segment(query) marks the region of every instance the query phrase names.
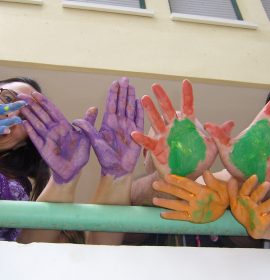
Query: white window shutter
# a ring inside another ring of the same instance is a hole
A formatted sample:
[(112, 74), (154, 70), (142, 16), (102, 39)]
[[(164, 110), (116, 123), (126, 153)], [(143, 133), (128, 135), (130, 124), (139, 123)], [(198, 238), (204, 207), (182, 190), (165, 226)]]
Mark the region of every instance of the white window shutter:
[(142, 2), (139, 0), (65, 0), (67, 1), (71, 1), (81, 3), (91, 3), (95, 4), (110, 5), (126, 7), (139, 8), (141, 8), (140, 2)]
[(270, 21), (270, 0), (261, 0), (263, 6)]
[(170, 7), (172, 13), (179, 13), (195, 15), (214, 17), (229, 19), (239, 20), (240, 19), (236, 12), (234, 5), (233, 5), (231, 0), (169, 0)]

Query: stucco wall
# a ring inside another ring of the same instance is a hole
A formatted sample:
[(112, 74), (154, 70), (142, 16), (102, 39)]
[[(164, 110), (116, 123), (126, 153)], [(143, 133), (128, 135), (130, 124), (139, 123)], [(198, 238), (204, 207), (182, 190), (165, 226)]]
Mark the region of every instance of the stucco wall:
[(154, 17), (146, 17), (66, 8), (62, 8), (62, 1), (50, 0), (44, 0), (42, 5), (19, 4), (0, 1), (0, 64), (16, 65), (22, 62), (24, 66), (32, 62), (39, 67), (52, 67), (58, 70), (62, 69), (117, 74), (129, 72), (135, 75), (145, 77), (161, 77), (171, 79), (178, 79), (182, 77), (194, 78), (198, 81), (213, 81), (234, 83), (267, 88), (270, 84), (270, 57), (269, 53), (270, 41), (270, 23), (261, 4), (260, 0), (238, 0), (239, 7), (243, 16), (244, 20), (257, 24), (257, 30), (212, 25), (196, 23), (171, 21), (168, 0), (146, 0), (147, 8), (154, 11)]

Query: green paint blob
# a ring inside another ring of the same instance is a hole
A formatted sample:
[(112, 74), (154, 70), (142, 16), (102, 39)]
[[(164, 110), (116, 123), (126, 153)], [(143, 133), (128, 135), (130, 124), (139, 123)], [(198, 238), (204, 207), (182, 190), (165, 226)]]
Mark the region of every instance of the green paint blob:
[(185, 176), (195, 171), (195, 170), (198, 165), (199, 161), (204, 161), (206, 154), (206, 146), (202, 138), (196, 129), (195, 125), (189, 119), (185, 119), (180, 121), (175, 119), (173, 126), (170, 131), (167, 141), (170, 148), (169, 161), (169, 166), (171, 170), (171, 173), (176, 175)]
[(258, 222), (258, 220), (256, 218), (256, 214), (253, 208), (252, 210), (248, 205), (247, 201), (243, 200), (245, 199), (239, 198), (239, 202), (248, 212), (249, 217), (250, 229), (253, 230), (255, 229), (255, 224), (259, 223)]
[(245, 135), (237, 142), (236, 142), (230, 155), (230, 160), (245, 176), (247, 178), (254, 174), (258, 176), (259, 183), (265, 181), (267, 168), (267, 161), (270, 155), (270, 128), (268, 120), (264, 119), (264, 120), (259, 121), (249, 129)]
[(198, 220), (204, 223), (210, 222), (213, 215), (212, 210), (210, 210), (210, 208), (211, 204), (214, 199), (213, 194), (211, 194), (204, 200), (200, 200), (196, 202), (199, 208), (191, 214), (193, 219), (198, 221)]

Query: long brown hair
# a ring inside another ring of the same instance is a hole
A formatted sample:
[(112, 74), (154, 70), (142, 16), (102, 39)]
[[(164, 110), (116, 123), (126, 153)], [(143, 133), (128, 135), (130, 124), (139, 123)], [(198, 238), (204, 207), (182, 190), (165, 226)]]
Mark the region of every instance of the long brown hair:
[[(25, 189), (29, 194), (32, 190), (31, 200), (36, 200), (39, 195), (45, 187), (49, 179), (50, 175), (50, 171), (48, 166), (39, 153), (29, 138), (28, 138), (24, 146), (3, 153), (0, 157), (0, 172), (7, 176), (7, 177), (19, 180)], [(37, 91), (41, 93), (42, 91), (40, 85), (35, 81), (29, 78), (25, 77), (17, 77), (0, 81), (0, 86), (4, 84), (16, 82), (21, 82), (29, 85)], [(33, 179), (34, 184), (33, 189), (28, 177)]]

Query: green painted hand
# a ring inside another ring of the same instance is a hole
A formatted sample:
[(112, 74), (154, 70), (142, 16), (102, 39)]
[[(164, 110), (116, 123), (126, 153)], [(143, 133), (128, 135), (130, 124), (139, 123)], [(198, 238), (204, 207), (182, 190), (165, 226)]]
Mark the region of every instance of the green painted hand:
[(175, 211), (161, 213), (161, 217), (166, 219), (183, 220), (195, 223), (206, 223), (214, 221), (223, 215), (226, 209), (229, 205), (229, 199), (227, 189), (227, 183), (217, 179), (208, 171), (204, 171), (203, 176), (206, 185), (202, 185), (187, 178), (174, 175), (166, 175), (166, 182), (162, 181), (154, 182), (153, 187), (157, 191), (172, 195), (176, 198), (174, 199), (153, 198), (154, 205), (170, 209)]
[(269, 160), (270, 156), (270, 127), (269, 123), (270, 117), (270, 101), (262, 110), (248, 128), (241, 132), (237, 137), (233, 138), (230, 137), (231, 131), (234, 125), (232, 121), (220, 127), (211, 123), (205, 124), (205, 128), (212, 136), (216, 143), (222, 160), (224, 165), (231, 174), (238, 179), (244, 180), (254, 174), (258, 176), (259, 182), (270, 181), (270, 164)]
[(142, 97), (142, 104), (150, 120), (154, 133), (152, 136), (147, 136), (139, 132), (133, 132), (132, 136), (135, 141), (151, 152), (152, 158), (156, 168), (162, 177), (168, 174), (174, 174), (191, 178), (196, 178), (202, 174), (204, 170), (208, 169), (212, 164), (216, 157), (217, 153), (217, 148), (212, 138), (207, 136), (206, 133), (198, 121), (196, 121), (193, 105), (193, 92), (192, 87), (189, 81), (184, 80), (182, 86), (182, 98), (181, 113), (177, 114), (167, 94), (160, 85), (154, 84), (152, 89), (156, 96), (158, 102), (162, 111), (162, 117), (156, 108), (152, 100), (149, 96)]
[(270, 182), (265, 182), (258, 185), (258, 180), (256, 175), (253, 175), (243, 183), (239, 190), (237, 180), (233, 178), (229, 181), (228, 186), (228, 190), (230, 199), (230, 203), (231, 211), (234, 216), (246, 229), (250, 236), (256, 239), (266, 239), (270, 240), (270, 199), (264, 201), (265, 197), (267, 193), (270, 189)]

